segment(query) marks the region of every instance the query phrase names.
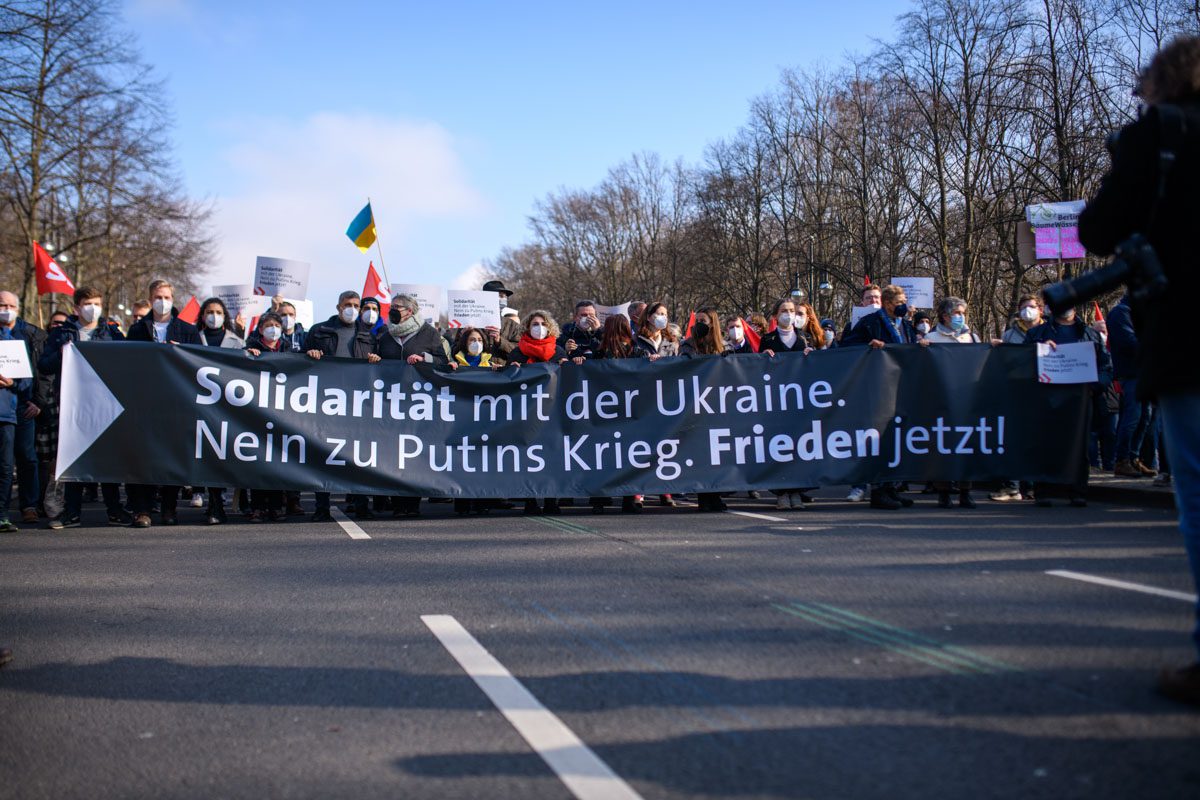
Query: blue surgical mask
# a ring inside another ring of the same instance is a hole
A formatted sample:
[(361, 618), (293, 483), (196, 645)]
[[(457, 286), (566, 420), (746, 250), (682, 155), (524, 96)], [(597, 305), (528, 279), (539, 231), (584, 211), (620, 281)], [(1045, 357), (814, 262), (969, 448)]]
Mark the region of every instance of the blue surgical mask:
[(965, 316), (960, 314), (951, 315), (951, 327), (955, 330), (961, 330), (966, 327)]

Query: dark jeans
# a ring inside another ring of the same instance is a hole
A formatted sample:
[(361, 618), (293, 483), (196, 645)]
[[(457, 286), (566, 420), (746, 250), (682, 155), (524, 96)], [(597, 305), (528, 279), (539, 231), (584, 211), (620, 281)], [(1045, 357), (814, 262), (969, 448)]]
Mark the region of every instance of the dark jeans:
[(1127, 461), (1138, 457), (1146, 429), (1143, 423), (1144, 404), (1136, 398), (1138, 379), (1131, 379), (1122, 382), (1121, 406), (1118, 418), (1115, 451), (1117, 461)]
[[(70, 482), (64, 486), (64, 504), (63, 517), (68, 519), (81, 516), (84, 483)], [(116, 516), (120, 514), (121, 510), (119, 483), (101, 483), (101, 492), (107, 512), (111, 516)]]
[(257, 490), (251, 490), (251, 506), (253, 510), (260, 511), (279, 511), (283, 509), (284, 495), (283, 490)]
[(1110, 471), (1115, 468), (1115, 446), (1118, 416), (1110, 412), (1105, 408), (1097, 411), (1093, 418), (1093, 428), (1089, 440), (1089, 461), (1091, 465)]
[[(1175, 498), (1179, 516), (1179, 524), (1188, 556), (1194, 584), (1200, 591), (1200, 390), (1188, 393), (1163, 396), (1160, 400), (1160, 407), (1163, 413), (1163, 428), (1167, 451), (1171, 459), (1172, 475), (1175, 482)], [(1193, 641), (1200, 655), (1200, 603), (1196, 603), (1195, 620)]]
[(135, 484), (127, 484), (126, 488), (131, 512), (136, 515), (151, 513), (155, 493), (161, 490), (160, 497), (160, 506), (163, 513), (176, 513), (180, 486), (162, 486)]
[(0, 515), (0, 519), (7, 520), (12, 487), (14, 466), (14, 445), (16, 434), (16, 423), (0, 423), (0, 497), (4, 498), (3, 511)]
[(40, 496), (40, 485), (38, 475), (39, 464), (36, 449), (36, 419), (20, 419), (15, 427), (14, 455), (17, 469), (19, 509), (37, 508)]

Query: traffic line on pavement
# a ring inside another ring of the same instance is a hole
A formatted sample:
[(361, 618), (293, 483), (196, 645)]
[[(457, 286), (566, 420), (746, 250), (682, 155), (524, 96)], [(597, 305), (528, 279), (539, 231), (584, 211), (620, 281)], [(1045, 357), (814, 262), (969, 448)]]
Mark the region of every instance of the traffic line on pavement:
[(593, 529), (589, 528), (554, 517), (537, 515), (529, 517), (531, 519), (552, 528), (570, 533), (574, 533), (593, 534), (597, 532)]
[(836, 630), (858, 640), (874, 644), (911, 659), (959, 675), (992, 675), (1020, 670), (1012, 666), (967, 649), (947, 644), (898, 627), (833, 606), (819, 603), (811, 604), (793, 602), (788, 605), (774, 604), (774, 608), (831, 630)]
[(1053, 576), (1110, 587), (1143, 593), (1193, 603), (1198, 602), (1197, 595), (1141, 584), (1129, 582), (1065, 570), (1049, 570), (1044, 573)]
[(783, 518), (762, 514), (751, 512), (740, 511), (731, 509), (726, 509), (724, 513), (750, 518), (774, 522), (789, 522), (790, 520)]
[(560, 778), (573, 795), (581, 800), (597, 800), (610, 798), (640, 800), (640, 795), (618, 776), (557, 717), (542, 704), (451, 615), (423, 615), (421, 619), (451, 655), (530, 746)]
[(330, 514), (338, 524), (351, 539), (369, 539), (371, 538), (363, 529), (350, 519), (338, 508), (330, 506)]

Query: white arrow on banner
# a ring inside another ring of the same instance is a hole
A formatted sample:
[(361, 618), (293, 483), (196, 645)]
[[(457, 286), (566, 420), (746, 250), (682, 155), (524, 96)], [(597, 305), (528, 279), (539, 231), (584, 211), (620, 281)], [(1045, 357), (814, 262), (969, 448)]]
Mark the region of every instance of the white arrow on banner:
[(62, 475), (108, 428), (123, 413), (124, 408), (86, 360), (80, 356), (76, 347), (69, 345), (64, 349), (60, 395), (59, 435), (55, 480), (60, 479)]

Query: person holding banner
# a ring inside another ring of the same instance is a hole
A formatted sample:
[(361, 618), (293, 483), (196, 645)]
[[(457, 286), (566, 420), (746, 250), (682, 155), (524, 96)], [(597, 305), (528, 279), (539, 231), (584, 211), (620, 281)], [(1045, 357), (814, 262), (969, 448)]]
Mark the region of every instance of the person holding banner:
[(246, 345), (244, 340), (236, 333), (233, 321), (230, 317), (225, 303), (219, 298), (214, 297), (205, 300), (201, 307), (200, 315), (198, 321), (201, 327), (201, 343), (207, 346), (229, 349), (244, 349)]
[[(35, 441), (36, 437), (36, 419), (44, 406), (48, 381), (35, 372), (31, 382), (30, 398), (19, 408), (14, 447), (18, 480), (18, 503), (24, 523), (34, 523), (38, 521), (37, 507), (40, 493), (40, 485)], [(0, 292), (0, 338), (24, 341), (26, 353), (31, 369), (37, 364), (46, 343), (47, 335), (41, 328), (26, 321), (19, 316), (19, 299), (13, 292)]]
[(522, 328), (519, 316), (504, 313), (509, 304), (513, 291), (506, 288), (500, 280), (489, 280), (482, 285), (481, 291), (490, 291), (495, 292), (499, 295), (498, 300), (501, 311), (501, 326), (499, 330), (494, 332), (489, 327), (488, 332), (490, 336), (494, 336), (495, 355), (507, 361), (510, 353), (518, 346), (522, 333)]
[[(878, 285), (872, 284), (866, 284), (860, 290), (860, 300), (859, 307), (864, 308), (873, 308), (878, 309), (882, 307), (882, 289)], [(854, 326), (852, 322), (848, 322), (843, 330), (840, 342), (845, 345), (847, 338), (851, 332)]]
[[(8, 507), (11, 500), (15, 453), (14, 448), (19, 415), (17, 410), (24, 408), (31, 401), (33, 380), (29, 378), (13, 379), (0, 375), (0, 497), (4, 498), (3, 507), (0, 511), (0, 533), (13, 533), (21, 530), (8, 518)], [(5, 328), (0, 328), (0, 340), (8, 339), (12, 337)], [(8, 292), (0, 292), (0, 303), (4, 302), (3, 295), (16, 296)]]
[[(1103, 402), (1102, 386), (1112, 381), (1112, 365), (1111, 358), (1098, 332), (1078, 318), (1074, 308), (1069, 308), (1031, 330), (1026, 334), (1026, 344), (1045, 344), (1054, 349), (1060, 344), (1091, 342), (1095, 346), (1098, 383), (1092, 384), (1093, 402)], [(1087, 463), (1088, 455), (1086, 450), (1079, 455), (1083, 462), (1082, 482), (1067, 486), (1066, 491), (1070, 505), (1076, 507), (1086, 507), (1087, 474)], [(1052, 504), (1048, 493), (1054, 488), (1049, 484), (1037, 484), (1034, 489), (1036, 506), (1049, 508)], [(1094, 406), (1089, 412), (1088, 429), (1095, 423)]]
[[(778, 353), (800, 352), (806, 354), (814, 348), (809, 342), (813, 340), (812, 327), (820, 328), (805, 306), (798, 310), (796, 303), (789, 297), (785, 297), (775, 303), (771, 316), (775, 323), (775, 328), (765, 335), (760, 342), (760, 352), (770, 357)], [(824, 343), (823, 334), (818, 334), (819, 342)]]
[[(602, 334), (591, 358), (599, 360), (604, 359), (623, 359), (640, 357), (634, 344), (629, 322), (622, 314), (615, 314), (608, 317), (603, 324)], [(625, 513), (639, 513), (643, 507), (643, 497), (639, 495), (623, 496), (621, 511)], [(611, 498), (594, 496), (589, 498), (593, 514), (599, 514), (611, 503)], [(673, 506), (674, 502), (670, 499), (670, 495), (663, 495), (663, 504)]]
[[(176, 344), (201, 344), (201, 337), (196, 327), (179, 318), (179, 311), (174, 307), (173, 288), (169, 282), (161, 279), (151, 282), (148, 293), (152, 311), (130, 327), (127, 338), (131, 341), (143, 341)], [(133, 526), (137, 528), (148, 528), (151, 524), (150, 514), (154, 504), (155, 492), (159, 494), (162, 525), (177, 525), (177, 504), (180, 487), (128, 484), (127, 489), (128, 499), (134, 519)]]
[(578, 302), (575, 307), (575, 315), (573, 321), (565, 325), (557, 339), (558, 345), (564, 349), (569, 358), (576, 359), (581, 358), (586, 359), (592, 357), (600, 345), (600, 331), (601, 327), (593, 301), (584, 300)]
[(282, 322), (282, 349), (294, 352), (303, 352), (305, 348), (305, 333), (304, 326), (298, 322), (296, 307), (290, 302), (285, 301), (280, 304), (277, 312)]
[(487, 351), (487, 336), (484, 330), (471, 327), (467, 327), (460, 330), (451, 354), (452, 358), (451, 365), (457, 368), (463, 367), (497, 369), (497, 365), (492, 362), (493, 354)]
[(1024, 344), (1029, 330), (1043, 324), (1043, 305), (1040, 295), (1035, 293), (1022, 294), (1018, 302), (1018, 312), (1002, 335), (1002, 342), (1010, 344)]
[(739, 317), (732, 317), (727, 321), (726, 332), (726, 342), (732, 353), (737, 354), (752, 354), (757, 352), (746, 335), (744, 321)]
[(678, 337), (670, 330), (668, 309), (662, 302), (656, 301), (649, 304), (645, 310), (635, 343), (640, 355), (653, 359), (678, 355), (679, 351)]
[[(39, 372), (52, 378), (52, 393), (55, 398), (61, 397), (62, 350), (70, 344), (82, 341), (101, 342), (120, 342), (126, 338), (116, 323), (103, 316), (102, 295), (99, 289), (81, 285), (74, 293), (74, 314), (51, 332), (44, 351), (37, 365)], [(49, 520), (49, 527), (54, 530), (77, 527), (81, 524), (83, 485), (77, 482), (67, 482), (63, 488), (63, 506), (60, 513)], [(107, 511), (108, 525), (127, 526), (133, 522), (132, 516), (122, 507), (119, 484), (113, 483), (101, 483), (101, 492)], [(47, 465), (53, 475), (56, 458)]]
[[(554, 363), (561, 364), (567, 362), (567, 353), (556, 341), (560, 331), (553, 317), (546, 310), (534, 310), (525, 319), (523, 325), (523, 333), (516, 348), (509, 355), (508, 364), (517, 368), (524, 364), (543, 363)], [(561, 511), (558, 500), (555, 496), (544, 499), (543, 507), (539, 507), (538, 498), (526, 498), (524, 504), (524, 513), (528, 515), (544, 513), (548, 515), (560, 515)]]

